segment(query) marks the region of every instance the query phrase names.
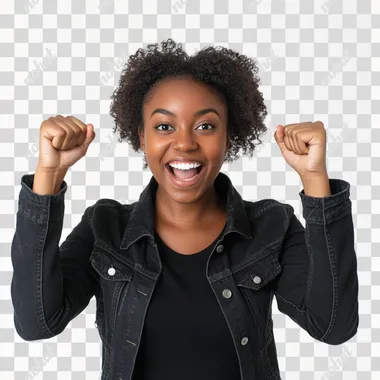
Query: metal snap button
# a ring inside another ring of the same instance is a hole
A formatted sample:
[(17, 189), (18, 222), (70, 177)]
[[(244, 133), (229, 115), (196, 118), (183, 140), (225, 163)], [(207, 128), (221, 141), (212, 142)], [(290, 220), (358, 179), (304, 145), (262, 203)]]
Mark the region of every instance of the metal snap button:
[(116, 270), (112, 267), (108, 269), (108, 273), (111, 277), (112, 276), (114, 275), (116, 271), (114, 271)]
[(248, 342), (248, 337), (244, 337), (243, 339), (242, 337), (241, 343), (242, 345), (246, 345)]
[(255, 276), (253, 279), (253, 281), (257, 284), (261, 283), (261, 278), (259, 276)]
[(224, 289), (222, 293), (223, 297), (226, 298), (230, 298), (232, 296), (232, 292), (228, 289)]
[(222, 252), (224, 248), (223, 245), (219, 245), (216, 250), (217, 250), (218, 253), (221, 253)]

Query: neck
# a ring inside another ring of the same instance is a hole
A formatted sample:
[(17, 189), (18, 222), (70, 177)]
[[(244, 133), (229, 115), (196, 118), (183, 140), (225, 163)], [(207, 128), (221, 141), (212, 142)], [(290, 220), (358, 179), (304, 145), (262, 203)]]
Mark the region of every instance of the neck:
[(155, 212), (160, 222), (180, 229), (194, 229), (194, 227), (204, 224), (207, 225), (215, 215), (225, 213), (225, 206), (222, 198), (216, 191), (214, 186), (204, 193), (202, 197), (195, 201), (190, 203), (180, 203), (175, 201), (159, 186), (157, 190)]

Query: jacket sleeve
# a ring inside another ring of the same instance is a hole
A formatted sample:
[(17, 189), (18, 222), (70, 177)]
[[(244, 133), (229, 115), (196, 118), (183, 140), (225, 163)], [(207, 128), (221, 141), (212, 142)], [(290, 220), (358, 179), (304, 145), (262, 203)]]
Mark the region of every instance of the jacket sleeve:
[(59, 242), (62, 232), (64, 213), (64, 195), (67, 189), (67, 183), (63, 181), (59, 194), (40, 195), (32, 191), (34, 178), (34, 174), (26, 174), (21, 179), (21, 187), (16, 222), (16, 228), (11, 246), (11, 258), (13, 269), (11, 284), (11, 297), (14, 310), (14, 322), (17, 333), (26, 341), (49, 338), (62, 332), (70, 321), (83, 311), (95, 293), (97, 282), (89, 258), (93, 249), (93, 238), (91, 226), (91, 221), (93, 206), (87, 208), (84, 213), (79, 224), (75, 227), (59, 248)]
[(350, 196), (350, 184), (344, 180), (334, 179), (329, 179), (331, 195), (321, 198), (308, 196), (304, 194), (304, 189), (299, 193), (303, 207), (304, 227), (294, 214), (293, 206), (287, 205), (288, 215), (285, 228), (286, 232), (279, 258), (282, 269), (281, 273), (275, 280), (275, 287), (274, 292), (279, 310), (290, 318), (317, 340), (333, 345), (343, 344), (356, 334), (359, 322), (358, 311), (358, 291), (357, 260), (354, 248), (354, 235)]

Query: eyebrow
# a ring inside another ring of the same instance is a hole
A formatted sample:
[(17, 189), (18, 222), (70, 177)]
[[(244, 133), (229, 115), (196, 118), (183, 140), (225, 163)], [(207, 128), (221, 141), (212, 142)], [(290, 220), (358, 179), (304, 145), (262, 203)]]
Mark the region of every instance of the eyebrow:
[[(212, 108), (207, 108), (195, 112), (194, 115), (195, 116), (200, 116), (206, 114), (210, 112), (214, 112), (215, 113), (220, 117), (220, 116), (216, 109)], [(168, 110), (160, 108), (157, 108), (152, 112), (151, 117), (156, 113), (161, 113), (167, 115), (172, 116), (176, 118), (176, 114), (175, 114)]]

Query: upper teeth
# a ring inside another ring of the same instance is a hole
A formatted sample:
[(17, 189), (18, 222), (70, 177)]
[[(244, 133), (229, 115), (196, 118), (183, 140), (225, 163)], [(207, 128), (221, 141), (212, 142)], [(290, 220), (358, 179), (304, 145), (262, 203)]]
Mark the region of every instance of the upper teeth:
[(187, 170), (199, 167), (202, 164), (198, 163), (191, 163), (179, 164), (169, 163), (170, 166), (176, 168), (176, 169)]

